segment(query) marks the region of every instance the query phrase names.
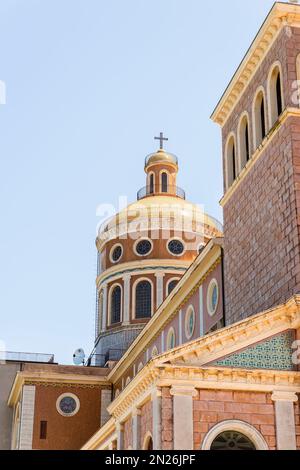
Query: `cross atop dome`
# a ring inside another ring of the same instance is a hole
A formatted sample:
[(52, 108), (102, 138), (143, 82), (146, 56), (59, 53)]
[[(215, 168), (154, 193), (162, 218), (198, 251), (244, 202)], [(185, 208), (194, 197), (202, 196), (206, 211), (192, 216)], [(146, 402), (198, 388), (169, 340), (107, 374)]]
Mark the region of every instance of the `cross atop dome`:
[(169, 139), (165, 137), (164, 138), (163, 132), (160, 132), (160, 136), (158, 137), (154, 137), (154, 140), (159, 140), (160, 142), (160, 149), (163, 150), (163, 145), (164, 141), (168, 141)]

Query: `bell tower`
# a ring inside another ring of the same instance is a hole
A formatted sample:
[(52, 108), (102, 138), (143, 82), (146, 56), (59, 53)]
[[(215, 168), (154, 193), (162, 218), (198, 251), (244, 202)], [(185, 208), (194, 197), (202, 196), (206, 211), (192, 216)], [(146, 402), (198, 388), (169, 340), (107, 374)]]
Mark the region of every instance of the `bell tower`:
[(275, 3), (259, 32), (213, 113), (212, 118), (222, 129), (224, 192), (221, 202), (224, 212), (224, 245), (225, 303), (227, 323), (233, 323), (279, 304), (300, 291), (300, 120), (299, 97), (300, 63), (300, 5), (289, 3)]

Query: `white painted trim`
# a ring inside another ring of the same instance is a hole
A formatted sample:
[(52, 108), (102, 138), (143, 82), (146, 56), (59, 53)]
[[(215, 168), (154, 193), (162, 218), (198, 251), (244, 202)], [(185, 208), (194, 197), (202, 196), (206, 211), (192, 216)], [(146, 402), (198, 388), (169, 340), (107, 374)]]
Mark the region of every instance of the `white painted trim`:
[[(164, 170), (160, 170), (159, 175), (159, 190), (161, 194), (167, 194), (169, 193), (170, 183), (170, 174), (167, 170), (163, 169)], [(167, 176), (167, 191), (165, 192), (162, 191), (163, 187), (162, 182), (162, 174), (164, 174), (164, 172)]]
[[(263, 86), (259, 86), (256, 91), (252, 104), (252, 117), (253, 139), (253, 151), (255, 152), (257, 149), (261, 144), (268, 131), (268, 103), (266, 98), (266, 94), (265, 90)], [(258, 124), (257, 119), (261, 120), (261, 116), (260, 109), (257, 111), (258, 98), (259, 99), (261, 95), (261, 93), (264, 101), (265, 127), (265, 136), (259, 141), (258, 137), (257, 136), (257, 126)]]
[[(185, 335), (187, 340), (190, 340), (192, 337), (194, 333), (195, 329), (196, 318), (194, 306), (190, 304), (186, 310), (185, 317)], [(193, 330), (191, 334), (188, 331), (188, 324), (189, 318), (192, 313), (193, 317)]]
[(251, 157), (251, 151), (252, 151), (251, 147), (250, 126), (250, 119), (249, 114), (246, 110), (241, 114), (238, 125), (237, 138), (238, 147), (237, 152), (237, 160), (238, 160), (237, 164), (238, 168), (237, 175), (239, 175), (243, 168), (246, 166), (247, 162), (246, 155), (245, 156), (245, 160), (243, 163), (242, 158), (242, 130), (244, 130), (244, 126), (242, 127), (243, 124), (245, 120), (248, 126), (248, 130), (249, 150), (249, 161)]
[[(173, 327), (170, 327), (167, 334), (166, 347), (167, 350), (171, 350), (172, 349), (176, 347), (176, 333)], [(175, 343), (173, 348), (171, 348), (170, 342), (171, 336), (172, 335), (174, 335), (174, 343)]]
[[(138, 239), (137, 239), (134, 244), (133, 249), (134, 252), (136, 256), (137, 256), (140, 258), (144, 258), (150, 255), (152, 252), (154, 248), (154, 244), (152, 240), (150, 238), (146, 237), (142, 237)], [(137, 245), (143, 241), (149, 241), (151, 245), (151, 249), (145, 254), (139, 254), (136, 250)]]
[[(182, 257), (185, 253), (187, 249), (186, 244), (180, 237), (172, 237), (168, 239), (166, 243), (166, 247), (169, 254), (174, 257), (178, 258)], [(183, 246), (183, 252), (180, 254), (175, 254), (170, 251), (168, 246), (171, 241), (173, 241), (173, 240), (181, 242)]]
[[(109, 289), (108, 302), (108, 326), (112, 326), (117, 325), (123, 321), (123, 294), (124, 296), (123, 289), (123, 285), (117, 282), (112, 285), (111, 285)], [(120, 312), (120, 322), (112, 323), (111, 314), (111, 300), (112, 294), (114, 290), (118, 285), (121, 289), (121, 293)]]
[(183, 341), (182, 328), (182, 310), (180, 310), (178, 316), (178, 323), (179, 339), (179, 345), (182, 345)]
[(274, 98), (276, 99), (276, 89), (275, 92), (275, 97), (271, 95), (271, 90), (272, 80), (274, 72), (277, 68), (279, 69), (281, 86), (282, 111), (284, 111), (285, 107), (284, 97), (283, 82), (283, 74), (281, 62), (277, 60), (277, 61), (274, 62), (270, 68), (267, 81), (267, 88), (268, 110), (268, 116), (269, 120), (268, 124), (269, 124), (268, 130), (271, 130), (278, 118), (279, 116), (278, 114), (277, 119), (273, 118), (273, 114), (274, 108), (275, 105)]
[(169, 284), (174, 281), (178, 281), (178, 282), (180, 281), (180, 277), (173, 277), (171, 278), (167, 281), (165, 289), (165, 294), (167, 298), (169, 294), (170, 295), (168, 291), (169, 287)]
[(34, 415), (35, 411), (35, 391), (36, 389), (34, 385), (24, 385), (22, 393), (21, 414), (20, 429), (19, 450), (32, 450), (33, 438)]
[[(147, 188), (146, 190), (148, 194), (148, 188), (149, 190), (149, 194), (155, 194), (156, 184), (155, 177), (155, 173), (152, 171), (150, 171), (147, 176)], [(150, 192), (150, 179), (152, 175), (153, 177), (153, 193)]]
[(204, 335), (204, 318), (203, 299), (203, 287), (202, 284), (199, 288), (199, 315), (200, 337), (203, 337)]
[(105, 332), (107, 327), (107, 322), (108, 314), (107, 316), (108, 306), (108, 287), (106, 283), (105, 282), (102, 286), (103, 298), (103, 307), (102, 326), (102, 332)]
[[(80, 401), (78, 397), (75, 394), (71, 393), (63, 393), (57, 398), (56, 403), (56, 408), (59, 414), (60, 414), (65, 417), (70, 417), (75, 416), (78, 412), (80, 408)], [(63, 398), (67, 398), (65, 397), (70, 397), (74, 399), (76, 403), (76, 407), (74, 411), (71, 413), (67, 413), (63, 412), (60, 408), (60, 403)]]
[[(208, 314), (212, 317), (216, 314), (218, 308), (220, 297), (220, 290), (218, 282), (214, 277), (210, 282), (207, 289), (207, 297), (206, 301)], [(211, 309), (210, 301), (211, 293), (212, 295), (212, 290), (215, 285), (217, 288), (217, 299), (216, 306), (214, 310)]]
[[(112, 264), (116, 264), (119, 263), (123, 256), (124, 252), (123, 245), (120, 243), (115, 243), (110, 250), (109, 257), (109, 259)], [(121, 247), (121, 256), (117, 259), (119, 260), (114, 261), (112, 257), (114, 251), (117, 247)]]
[(257, 450), (268, 450), (268, 446), (265, 440), (255, 427), (245, 422), (238, 420), (226, 420), (219, 423), (212, 428), (206, 435), (203, 441), (201, 449), (204, 450), (210, 450), (212, 444), (216, 437), (220, 434), (226, 431), (233, 431), (240, 432), (251, 440), (255, 446)]
[(235, 169), (236, 177), (238, 173), (237, 164), (237, 153), (236, 136), (234, 132), (233, 131), (229, 133), (229, 134), (226, 141), (224, 153), (224, 168), (225, 192), (228, 190), (235, 180), (233, 177), (234, 176), (232, 173), (232, 181), (229, 181), (229, 168), (228, 170), (229, 164), (229, 145), (233, 138), (233, 142), (235, 149)]

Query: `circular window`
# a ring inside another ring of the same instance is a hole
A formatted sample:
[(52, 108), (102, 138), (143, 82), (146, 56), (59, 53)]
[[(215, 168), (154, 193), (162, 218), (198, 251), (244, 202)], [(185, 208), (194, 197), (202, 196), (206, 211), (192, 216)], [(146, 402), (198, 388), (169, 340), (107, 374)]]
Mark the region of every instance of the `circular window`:
[(244, 450), (256, 450), (256, 448), (251, 440), (247, 437), (241, 433), (234, 431), (225, 431), (217, 436), (213, 442), (210, 449), (213, 450), (237, 450), (235, 451)]
[(194, 332), (195, 326), (195, 314), (194, 309), (191, 305), (186, 312), (185, 323), (185, 331), (187, 339), (190, 339), (192, 336)]
[(123, 252), (123, 248), (122, 245), (116, 245), (111, 249), (110, 258), (111, 262), (115, 263), (119, 261), (122, 256)]
[(177, 239), (172, 239), (174, 240), (169, 241), (167, 247), (168, 247), (168, 251), (172, 254), (178, 256), (182, 255), (184, 251), (184, 246), (183, 242)]
[(147, 239), (143, 239), (143, 240), (138, 241), (135, 247), (135, 249), (136, 253), (140, 256), (144, 256), (149, 254), (152, 250), (152, 246), (153, 246), (151, 241)]
[(57, 400), (56, 405), (57, 411), (62, 415), (66, 417), (70, 417), (75, 415), (79, 410), (80, 406), (80, 403), (78, 398), (76, 395), (67, 393), (69, 394), (64, 394), (60, 396)]
[(207, 297), (207, 307), (209, 315), (212, 316), (215, 314), (218, 306), (219, 296), (219, 290), (217, 281), (214, 278), (210, 283), (208, 288)]

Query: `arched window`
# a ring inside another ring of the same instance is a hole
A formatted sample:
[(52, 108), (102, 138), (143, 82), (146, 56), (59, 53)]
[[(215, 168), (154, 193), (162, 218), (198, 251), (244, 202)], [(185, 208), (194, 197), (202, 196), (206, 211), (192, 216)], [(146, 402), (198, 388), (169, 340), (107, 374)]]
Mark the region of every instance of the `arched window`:
[(293, 94), (293, 104), (300, 106), (300, 54), (298, 54), (296, 61), (296, 72), (297, 80), (295, 88), (295, 94)]
[(121, 297), (122, 295), (120, 286), (115, 286), (111, 294), (111, 324), (121, 323)]
[(227, 143), (226, 156), (226, 160), (227, 182), (227, 190), (232, 184), (236, 178), (236, 155), (235, 140), (233, 136), (231, 136), (228, 141)]
[(174, 328), (170, 328), (167, 337), (167, 350), (169, 350), (175, 348), (176, 344), (176, 338)]
[(256, 448), (251, 440), (246, 436), (240, 432), (228, 430), (218, 435), (214, 440), (211, 445), (210, 450), (224, 450), (233, 451), (248, 450), (246, 451), (252, 450), (256, 450)]
[(268, 446), (264, 438), (256, 428), (246, 422), (239, 420), (224, 420), (212, 427), (205, 436), (202, 443), (202, 450), (268, 450)]
[(138, 283), (136, 287), (135, 294), (135, 318), (139, 319), (144, 318), (150, 318), (152, 314), (152, 286), (149, 281), (143, 280)]
[(257, 149), (265, 137), (266, 135), (266, 113), (265, 102), (264, 91), (261, 89), (257, 94), (254, 101), (253, 110), (254, 134), (254, 148)]
[(271, 128), (276, 122), (281, 114), (283, 110), (283, 96), (282, 91), (281, 70), (279, 64), (276, 64), (271, 71), (269, 77), (269, 101), (270, 123)]
[(168, 192), (168, 174), (164, 172), (162, 173), (161, 174), (161, 192), (166, 193)]
[(149, 183), (149, 193), (152, 194), (154, 193), (154, 174), (152, 173), (150, 174)]
[(239, 134), (240, 156), (240, 165), (241, 169), (243, 169), (250, 158), (250, 148), (249, 129), (248, 118), (245, 114), (241, 120), (239, 126)]
[(172, 279), (168, 282), (167, 287), (167, 295), (171, 295), (170, 294), (176, 286), (178, 284), (179, 280), (177, 279)]

